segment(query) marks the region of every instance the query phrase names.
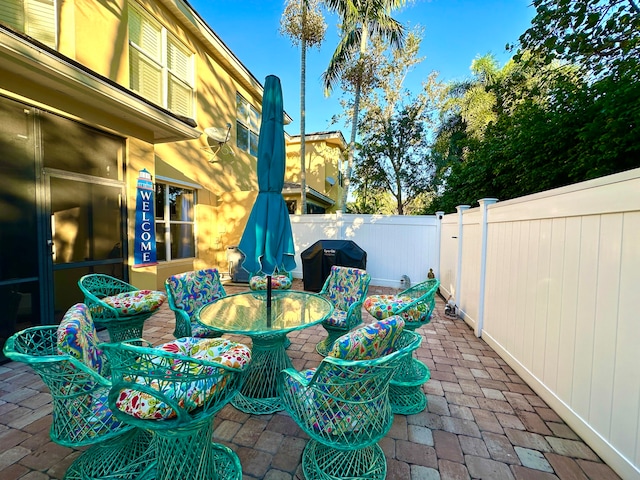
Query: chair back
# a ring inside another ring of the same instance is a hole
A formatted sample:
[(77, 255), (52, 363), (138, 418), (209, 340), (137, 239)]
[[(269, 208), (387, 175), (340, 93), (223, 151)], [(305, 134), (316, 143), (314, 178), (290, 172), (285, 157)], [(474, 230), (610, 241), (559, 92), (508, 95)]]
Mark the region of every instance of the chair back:
[(433, 278), (422, 282), (415, 285), (397, 294), (397, 296), (406, 296), (417, 299), (426, 295), (431, 294), (435, 294), (441, 282), (437, 279)]
[(98, 345), (100, 342), (90, 313), (88, 308), (85, 304), (79, 303), (70, 308), (64, 316), (57, 330), (57, 350), (60, 355), (68, 355), (75, 358), (98, 373), (102, 375), (103, 366), (106, 366), (102, 352)]
[(218, 269), (212, 268), (193, 271), (189, 271), (171, 276), (164, 281), (170, 309), (175, 313), (175, 323), (174, 336), (178, 338), (195, 336), (199, 337), (218, 336), (201, 328), (192, 320), (196, 311), (203, 306), (220, 298), (226, 296), (226, 292), (221, 282)]
[(109, 367), (97, 345), (97, 338), (89, 310), (84, 304), (76, 304), (68, 310), (59, 326), (49, 326), (31, 327), (15, 334), (7, 340), (4, 350), (5, 355), (12, 360), (26, 363), (36, 371), (50, 391), (53, 401), (52, 423), (50, 433), (52, 440), (64, 446), (77, 447), (95, 444), (121, 434), (132, 428), (123, 424), (113, 416), (107, 405), (107, 397), (112, 383), (107, 375)]
[[(300, 383), (294, 376), (285, 377), (283, 396), (285, 407), (307, 434), (321, 443), (339, 448), (359, 448), (374, 444), (387, 433), (393, 420), (393, 416), (388, 396), (389, 384), (400, 362), (420, 344), (422, 338), (414, 332), (405, 329), (402, 317), (394, 316), (356, 329), (338, 339), (329, 355), (325, 357), (316, 370), (308, 372), (307, 380)], [(395, 346), (401, 337), (404, 347), (399, 349)]]
[(214, 268), (194, 271), (190, 271), (174, 275), (166, 279), (165, 284), (165, 288), (169, 301), (169, 305), (172, 310), (179, 310), (183, 311), (191, 318), (197, 309), (204, 305), (227, 295), (221, 282), (218, 270)]
[(84, 296), (84, 302), (89, 308), (93, 318), (97, 321), (118, 318), (119, 314), (117, 310), (105, 304), (101, 299), (128, 292), (132, 292), (138, 290), (136, 287), (120, 279), (104, 274), (89, 274), (80, 278), (78, 282), (79, 287)]
[(331, 266), (330, 274), (326, 281), (320, 294), (323, 295), (333, 303), (335, 308), (339, 310), (348, 311), (351, 305), (358, 302), (363, 301), (367, 294), (371, 277), (365, 270), (351, 267), (337, 266)]
[(418, 325), (429, 321), (435, 306), (435, 296), (438, 290), (440, 284), (440, 280), (433, 278), (415, 285), (397, 295), (398, 298), (406, 299), (411, 298), (412, 300), (410, 306), (403, 309), (402, 314), (406, 321), (408, 327), (413, 328)]
[(152, 430), (169, 430), (179, 427), (184, 427), (203, 418), (212, 416), (231, 400), (240, 387), (244, 378), (243, 370), (250, 361), (251, 353), (248, 347), (223, 338), (207, 339), (186, 338), (179, 339), (156, 348), (141, 346), (126, 342), (102, 344), (111, 364), (113, 384), (109, 398), (109, 405), (118, 417), (129, 424)]

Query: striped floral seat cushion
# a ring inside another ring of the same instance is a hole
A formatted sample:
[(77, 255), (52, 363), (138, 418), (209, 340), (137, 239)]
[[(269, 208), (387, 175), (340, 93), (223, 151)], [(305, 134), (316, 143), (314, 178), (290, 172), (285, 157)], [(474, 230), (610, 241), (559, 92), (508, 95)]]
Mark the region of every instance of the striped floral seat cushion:
[(333, 326), (334, 327), (346, 329), (347, 327), (347, 311), (336, 309), (335, 308), (330, 317), (326, 318), (323, 322), (324, 324)]
[[(287, 275), (276, 274), (271, 277), (271, 283), (272, 289), (282, 290), (286, 290), (291, 288), (292, 284), (291, 278)], [(267, 290), (267, 275), (255, 275), (250, 278), (249, 285), (251, 290)]]
[[(218, 388), (225, 388), (225, 384), (217, 367), (210, 366), (194, 363), (189, 366), (189, 373), (200, 376), (197, 380), (181, 382), (170, 382), (164, 381), (160, 378), (148, 379), (142, 375), (136, 378), (135, 382), (142, 385), (147, 385), (170, 398), (175, 399), (181, 408), (191, 411), (203, 405), (215, 393)], [(201, 339), (186, 337), (155, 347), (163, 351), (188, 356), (196, 360), (203, 360), (214, 362), (234, 368), (243, 368), (251, 361), (251, 351), (247, 346), (222, 338)], [(166, 419), (175, 417), (176, 413), (170, 406), (155, 395), (133, 389), (123, 389), (116, 403), (118, 409), (136, 418), (145, 419)], [(176, 360), (174, 366), (176, 370), (182, 370), (182, 360)], [(201, 378), (203, 374), (207, 375), (206, 379)]]
[(103, 302), (114, 308), (123, 316), (129, 316), (156, 311), (166, 300), (166, 295), (164, 292), (151, 290), (137, 290), (135, 291), (125, 292), (115, 295), (102, 298)]
[[(366, 298), (363, 306), (373, 317), (380, 320), (396, 314), (416, 299), (410, 296), (382, 295), (373, 295)], [(401, 314), (405, 321), (410, 322), (418, 322), (424, 317), (428, 310), (428, 305), (424, 302), (418, 302), (415, 306), (404, 311)]]

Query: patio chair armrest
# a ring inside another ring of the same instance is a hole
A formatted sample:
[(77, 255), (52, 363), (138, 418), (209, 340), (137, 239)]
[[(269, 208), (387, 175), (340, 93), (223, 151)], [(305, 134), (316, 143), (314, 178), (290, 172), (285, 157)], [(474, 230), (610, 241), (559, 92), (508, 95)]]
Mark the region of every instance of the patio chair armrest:
[(175, 307), (176, 308), (171, 308), (174, 313), (175, 319), (175, 323), (174, 336), (177, 338), (192, 336), (191, 317), (185, 310)]
[[(281, 371), (283, 378), (289, 377), (293, 379), (297, 382), (306, 387), (311, 383), (308, 379), (294, 368), (288, 368)], [(282, 381), (281, 384), (285, 384)]]
[(358, 301), (351, 304), (347, 312), (348, 317), (355, 316), (359, 316), (357, 317), (361, 318), (364, 299)]

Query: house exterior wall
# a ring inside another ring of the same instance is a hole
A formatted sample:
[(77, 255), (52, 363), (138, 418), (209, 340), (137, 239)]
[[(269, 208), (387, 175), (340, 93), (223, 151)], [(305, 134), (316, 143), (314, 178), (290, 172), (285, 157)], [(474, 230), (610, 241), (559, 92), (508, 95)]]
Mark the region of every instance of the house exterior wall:
[[(334, 133), (326, 134), (320, 133), (310, 133), (305, 138), (305, 155), (307, 159), (305, 174), (307, 187), (311, 188), (331, 199), (334, 203), (326, 208), (326, 213), (334, 213), (338, 208), (343, 189), (339, 182), (340, 175), (339, 171), (341, 162), (346, 146), (340, 134)], [(301, 183), (300, 140), (300, 136), (290, 138), (287, 144), (287, 160), (285, 178), (286, 182)], [(327, 180), (328, 176), (335, 180), (335, 184), (331, 185)], [(298, 201), (296, 213), (301, 214), (300, 202)], [(307, 201), (312, 201), (308, 196)]]
[[(125, 140), (124, 168), (125, 200), (127, 207), (126, 235), (129, 255), (127, 260), (129, 281), (139, 287), (163, 289), (164, 280), (171, 274), (193, 269), (216, 266), (224, 271), (226, 267), (226, 247), (238, 243), (257, 192), (256, 158), (236, 146), (236, 94), (240, 94), (259, 111), (261, 107), (262, 86), (190, 8), (183, 0), (125, 1), (74, 0), (57, 2), (58, 27), (57, 55), (46, 53), (35, 59), (31, 53), (22, 55), (18, 47), (5, 45), (0, 56), (0, 94), (118, 136)], [(154, 140), (153, 127), (135, 118), (135, 109), (159, 109), (137, 98), (138, 106), (123, 110), (105, 108), (107, 100), (93, 101), (94, 92), (101, 91), (105, 97), (112, 97), (116, 88), (110, 82), (129, 89), (129, 4), (138, 6), (179, 39), (194, 55), (194, 76), (195, 98), (192, 118), (196, 124), (195, 130), (202, 132), (205, 128), (232, 125), (230, 138), (226, 146), (213, 155), (205, 134), (196, 139), (187, 125), (180, 126), (187, 134), (176, 133), (177, 141)], [(166, 262), (141, 268), (133, 268), (137, 174), (143, 169), (149, 171), (155, 181), (160, 177), (164, 183), (193, 187), (196, 192), (195, 219), (196, 257)], [(42, 77), (50, 77), (42, 65), (47, 61), (62, 71), (59, 77), (36, 80), (26, 73), (30, 69), (42, 68)], [(80, 78), (67, 82), (65, 69), (83, 70), (87, 78), (96, 77), (94, 85)], [(9, 32), (6, 38), (17, 44), (27, 41)], [(10, 62), (24, 67), (23, 71), (16, 68)], [(37, 43), (32, 49), (38, 53)]]

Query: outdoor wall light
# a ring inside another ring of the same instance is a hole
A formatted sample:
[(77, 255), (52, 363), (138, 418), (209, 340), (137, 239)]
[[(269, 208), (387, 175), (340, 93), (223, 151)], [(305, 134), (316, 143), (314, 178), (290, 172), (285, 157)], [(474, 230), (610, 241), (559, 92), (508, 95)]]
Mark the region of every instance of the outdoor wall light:
[[(228, 141), (230, 137), (231, 123), (227, 123), (225, 127), (209, 127), (204, 129), (204, 133), (207, 137), (207, 142), (209, 144), (201, 149), (208, 151), (213, 157), (208, 162), (213, 163), (216, 155)], [(224, 152), (233, 155), (233, 149), (228, 148), (229, 152)]]

